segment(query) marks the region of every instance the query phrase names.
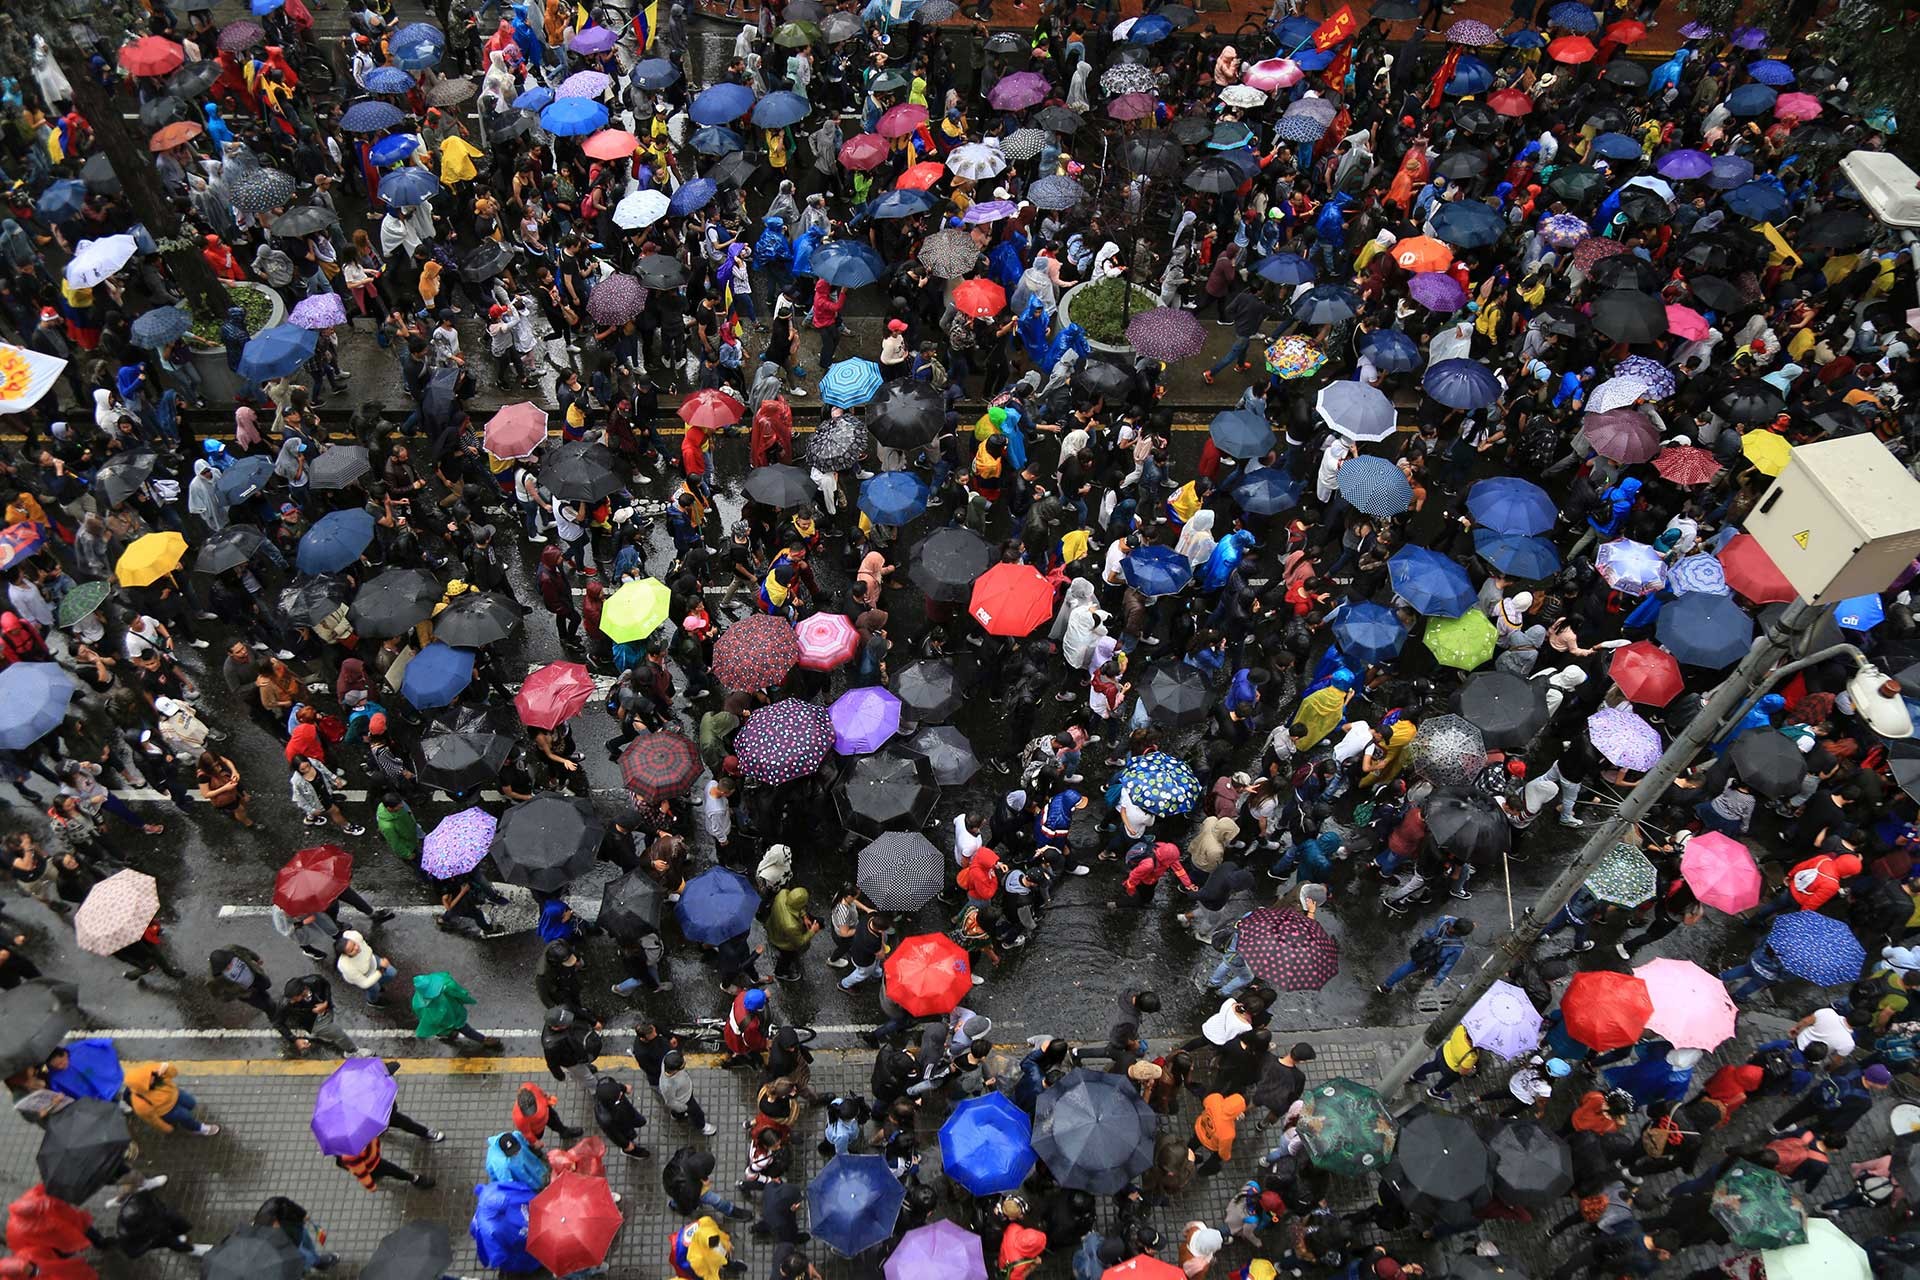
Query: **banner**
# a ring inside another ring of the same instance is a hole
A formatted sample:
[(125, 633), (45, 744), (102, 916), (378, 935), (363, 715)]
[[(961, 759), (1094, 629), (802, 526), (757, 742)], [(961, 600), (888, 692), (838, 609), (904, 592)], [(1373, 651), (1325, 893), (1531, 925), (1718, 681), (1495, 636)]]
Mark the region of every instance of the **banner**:
[(13, 345), (0, 343), (0, 414), (18, 413), (32, 408), (46, 395), (66, 367), (68, 361)]
[(1315, 31), (1311, 41), (1316, 51), (1325, 52), (1340, 42), (1353, 36), (1358, 29), (1357, 19), (1349, 6), (1343, 4), (1340, 9), (1325, 20)]

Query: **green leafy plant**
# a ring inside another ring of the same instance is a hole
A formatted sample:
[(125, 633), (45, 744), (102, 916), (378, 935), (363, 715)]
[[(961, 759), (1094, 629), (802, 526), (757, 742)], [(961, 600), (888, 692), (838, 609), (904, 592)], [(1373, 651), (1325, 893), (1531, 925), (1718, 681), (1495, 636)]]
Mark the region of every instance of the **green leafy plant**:
[[(242, 308), (244, 324), (249, 335), (257, 334), (265, 325), (273, 306), (267, 295), (255, 288), (239, 288), (229, 283), (225, 289), (232, 303)], [(191, 336), (209, 344), (220, 344), (219, 330), (225, 319), (224, 315), (210, 317), (195, 313)]]
[[(1157, 297), (1145, 289), (1135, 286), (1126, 286), (1119, 277), (1110, 277), (1085, 286), (1075, 292), (1068, 307), (1067, 319), (1082, 326), (1092, 341), (1113, 345), (1127, 345), (1125, 331), (1127, 315), (1152, 309), (1158, 305)], [(1130, 312), (1125, 303), (1124, 287), (1132, 287), (1133, 295)]]

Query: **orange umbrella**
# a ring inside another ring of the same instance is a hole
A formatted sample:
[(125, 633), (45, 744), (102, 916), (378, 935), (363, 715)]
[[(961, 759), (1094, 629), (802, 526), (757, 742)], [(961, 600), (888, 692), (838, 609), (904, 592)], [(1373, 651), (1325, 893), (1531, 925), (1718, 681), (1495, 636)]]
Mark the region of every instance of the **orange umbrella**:
[(138, 76), (155, 76), (164, 75), (180, 68), (185, 62), (184, 50), (179, 43), (157, 35), (149, 35), (133, 41), (120, 48), (118, 55), (121, 66), (130, 74)]
[(1454, 257), (1452, 248), (1435, 238), (1424, 236), (1414, 236), (1399, 240), (1389, 251), (1397, 264), (1410, 272), (1437, 272), (1446, 270), (1452, 264)]
[(603, 129), (588, 137), (582, 144), (582, 151), (589, 157), (609, 161), (617, 161), (631, 156), (638, 146), (638, 138), (633, 134), (621, 129)]
[(924, 161), (915, 164), (903, 172), (896, 183), (896, 189), (927, 190), (946, 176), (946, 169), (943, 163), (935, 161)]
[(1547, 48), (1548, 55), (1555, 61), (1568, 64), (1581, 64), (1592, 60), (1597, 52), (1595, 45), (1585, 37), (1576, 35), (1560, 37), (1551, 42)]
[(163, 152), (185, 144), (205, 132), (203, 125), (197, 121), (177, 121), (164, 126), (150, 137), (149, 147), (152, 152)]
[(953, 301), (956, 308), (969, 317), (988, 320), (1005, 308), (1007, 300), (1004, 288), (989, 280), (976, 278), (965, 281), (956, 288)]

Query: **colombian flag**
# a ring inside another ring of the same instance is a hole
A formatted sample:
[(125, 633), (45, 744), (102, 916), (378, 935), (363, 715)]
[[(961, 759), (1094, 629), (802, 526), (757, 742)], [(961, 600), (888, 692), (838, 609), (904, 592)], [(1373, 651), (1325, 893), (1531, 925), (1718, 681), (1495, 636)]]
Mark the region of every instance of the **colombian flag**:
[(633, 19), (636, 53), (643, 55), (650, 46), (657, 27), (658, 0), (650, 0), (643, 8), (636, 10)]

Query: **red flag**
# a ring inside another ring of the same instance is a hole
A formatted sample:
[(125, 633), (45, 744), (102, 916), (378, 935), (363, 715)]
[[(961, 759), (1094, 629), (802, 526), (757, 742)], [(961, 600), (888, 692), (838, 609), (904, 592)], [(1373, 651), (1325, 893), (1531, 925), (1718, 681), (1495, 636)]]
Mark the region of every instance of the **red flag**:
[(1350, 41), (1341, 43), (1340, 50), (1326, 70), (1325, 75), (1326, 82), (1337, 90), (1343, 86), (1351, 61), (1353, 46)]
[(1425, 105), (1430, 110), (1436, 109), (1442, 104), (1445, 87), (1455, 72), (1462, 51), (1460, 46), (1452, 45), (1431, 82)]
[(1312, 38), (1312, 44), (1317, 51), (1324, 52), (1355, 34), (1358, 25), (1357, 20), (1350, 7), (1343, 4), (1341, 8), (1325, 20), (1316, 30)]

